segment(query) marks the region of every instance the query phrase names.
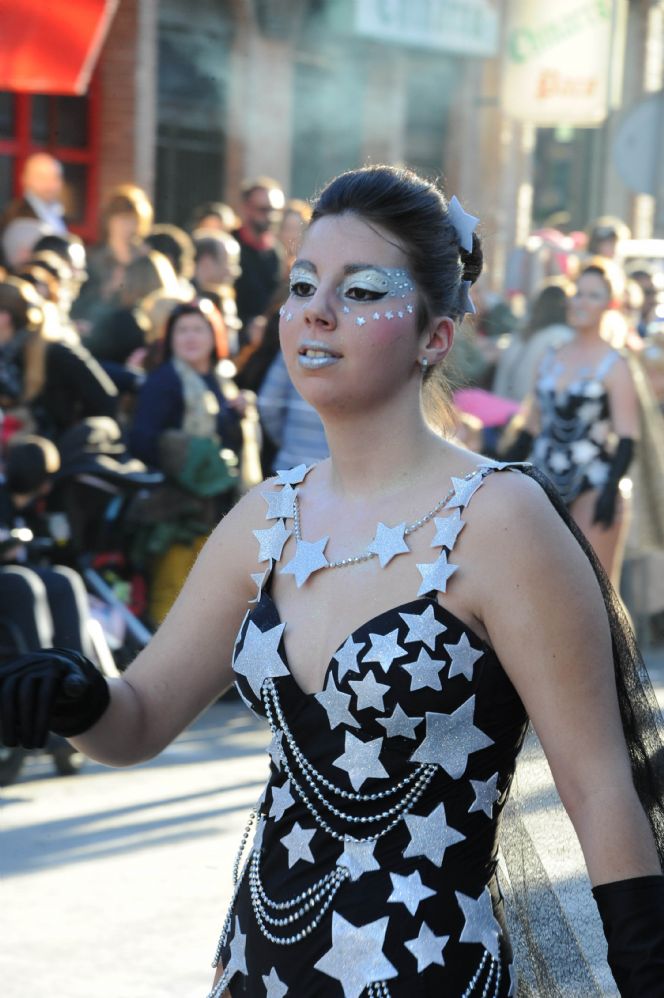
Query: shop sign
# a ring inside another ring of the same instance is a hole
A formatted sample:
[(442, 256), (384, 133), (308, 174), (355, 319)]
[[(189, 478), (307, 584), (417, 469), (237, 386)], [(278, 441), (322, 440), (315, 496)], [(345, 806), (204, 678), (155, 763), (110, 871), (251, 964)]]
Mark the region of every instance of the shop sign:
[(355, 34), (382, 42), (465, 55), (490, 56), (496, 54), (498, 49), (498, 16), (493, 4), (485, 0), (355, 0)]

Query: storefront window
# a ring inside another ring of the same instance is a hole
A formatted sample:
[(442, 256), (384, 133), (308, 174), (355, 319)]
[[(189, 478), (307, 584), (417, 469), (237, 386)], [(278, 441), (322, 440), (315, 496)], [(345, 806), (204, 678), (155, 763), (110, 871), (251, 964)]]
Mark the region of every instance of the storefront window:
[(7, 139), (13, 136), (15, 128), (15, 98), (13, 94), (6, 92), (0, 92), (0, 138)]
[(69, 148), (81, 149), (87, 147), (88, 137), (88, 120), (87, 101), (80, 97), (52, 97), (38, 94), (32, 101), (31, 134), (34, 143), (51, 144)]
[(0, 211), (11, 200), (12, 191), (13, 157), (10, 156), (0, 155)]

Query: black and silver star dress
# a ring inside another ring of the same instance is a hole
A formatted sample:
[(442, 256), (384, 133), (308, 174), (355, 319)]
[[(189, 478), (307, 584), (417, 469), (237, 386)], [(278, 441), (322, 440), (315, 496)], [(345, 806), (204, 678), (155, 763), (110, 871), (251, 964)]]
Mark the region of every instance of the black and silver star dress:
[(228, 986), (233, 998), (264, 998), (271, 995), (316, 998), (504, 998), (514, 994), (514, 976), (497, 878), (497, 829), (527, 725), (526, 710), (493, 651), (439, 600), (455, 570), (464, 568), (450, 561), (466, 507), (489, 474), (506, 466), (486, 464), (464, 479), (453, 479), (454, 491), (432, 524), (432, 563), (417, 565), (424, 587), (408, 602), (385, 611), (356, 629), (340, 646), (329, 664), (321, 693), (305, 694), (290, 673), (283, 642), (284, 623), (270, 594), (269, 578), (260, 577), (258, 600), (246, 616), (235, 644), (234, 663), (238, 690), (251, 709), (269, 721), (272, 731), (270, 777), (256, 810), (254, 837), (236, 865), (235, 891), (214, 959), (225, 969), (209, 998), (220, 998)]
[(611, 449), (613, 435), (608, 393), (603, 380), (620, 356), (616, 350), (608, 349), (594, 370), (581, 371), (576, 379), (562, 389), (556, 387), (564, 368), (555, 350), (548, 351), (542, 362), (537, 380), (536, 391), (540, 414), (540, 430), (534, 445), (531, 460), (554, 484), (568, 506), (585, 491), (601, 488), (606, 483), (612, 458)]

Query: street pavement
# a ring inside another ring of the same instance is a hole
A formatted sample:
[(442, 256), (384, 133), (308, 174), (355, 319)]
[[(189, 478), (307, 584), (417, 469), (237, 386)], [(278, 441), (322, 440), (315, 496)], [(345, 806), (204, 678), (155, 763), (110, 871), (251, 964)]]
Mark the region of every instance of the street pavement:
[[(0, 792), (0, 998), (184, 998), (205, 998), (213, 974), (210, 965), (230, 896), (232, 863), (249, 811), (260, 795), (268, 771), (268, 730), (237, 701), (217, 703), (155, 760), (130, 770), (111, 770), (89, 761), (76, 777), (55, 777), (48, 756), (30, 756), (18, 782)], [(589, 892), (580, 851), (566, 818), (551, 821), (552, 781), (536, 742), (527, 743), (519, 780), (526, 824), (606, 995), (616, 995), (603, 964), (604, 948), (599, 920)], [(647, 654), (647, 662), (660, 702), (664, 707), (664, 647)], [(581, 998), (578, 992), (568, 991), (569, 998)]]

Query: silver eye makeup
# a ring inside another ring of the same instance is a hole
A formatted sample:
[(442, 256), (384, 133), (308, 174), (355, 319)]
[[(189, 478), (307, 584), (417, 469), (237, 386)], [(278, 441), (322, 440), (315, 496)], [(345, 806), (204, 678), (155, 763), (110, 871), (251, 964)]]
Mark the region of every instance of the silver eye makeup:
[[(349, 273), (337, 287), (337, 293), (342, 300), (355, 304), (376, 303), (387, 297), (403, 299), (415, 291), (415, 285), (407, 271), (399, 268), (366, 267)], [(295, 266), (291, 272), (290, 279), (290, 292), (294, 297), (307, 298), (314, 295), (319, 285), (317, 277), (310, 269)], [(349, 308), (345, 304), (344, 312)]]

